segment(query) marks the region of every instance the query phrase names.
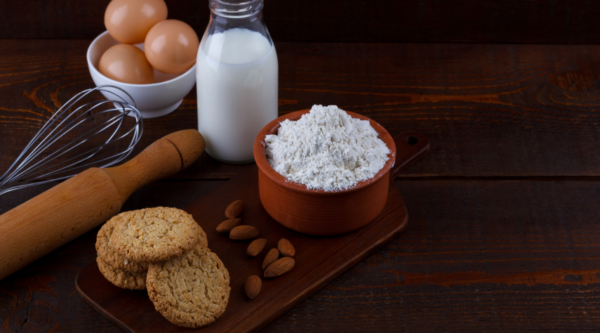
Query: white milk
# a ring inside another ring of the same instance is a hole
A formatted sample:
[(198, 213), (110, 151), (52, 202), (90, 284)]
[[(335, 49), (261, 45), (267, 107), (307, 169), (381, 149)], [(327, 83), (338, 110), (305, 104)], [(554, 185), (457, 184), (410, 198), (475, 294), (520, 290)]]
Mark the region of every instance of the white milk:
[(197, 57), (198, 128), (206, 142), (206, 150), (212, 157), (225, 162), (241, 163), (253, 161), (253, 143), (259, 131), (268, 123), (278, 117), (278, 62), (275, 49), (264, 36), (257, 32), (245, 29), (235, 28), (203, 38)]

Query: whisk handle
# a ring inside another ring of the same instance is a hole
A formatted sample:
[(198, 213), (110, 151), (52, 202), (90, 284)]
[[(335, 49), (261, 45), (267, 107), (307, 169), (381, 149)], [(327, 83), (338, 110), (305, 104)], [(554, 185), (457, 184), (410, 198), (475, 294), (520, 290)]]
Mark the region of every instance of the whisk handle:
[(102, 170), (110, 176), (124, 201), (136, 190), (145, 185), (156, 180), (168, 177), (173, 175), (187, 167), (199, 157), (204, 150), (205, 144), (203, 137), (196, 129), (190, 129), (172, 133), (158, 140), (149, 146), (133, 159), (122, 165)]

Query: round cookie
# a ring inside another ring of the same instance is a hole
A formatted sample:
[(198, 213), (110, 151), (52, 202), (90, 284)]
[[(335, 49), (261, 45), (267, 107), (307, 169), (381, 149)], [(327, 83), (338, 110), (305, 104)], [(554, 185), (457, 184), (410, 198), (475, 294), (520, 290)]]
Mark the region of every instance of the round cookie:
[(201, 233), (201, 228), (194, 220), (191, 215), (179, 209), (163, 207), (157, 207), (131, 211), (123, 217), (123, 221), (116, 225), (110, 240), (112, 247), (120, 254), (130, 260), (141, 262), (157, 262), (171, 259), (182, 255), (198, 244)]
[(110, 282), (116, 286), (121, 288), (133, 290), (146, 290), (146, 280), (147, 272), (139, 273), (133, 273), (122, 270), (111, 266), (105, 262), (99, 257), (95, 260), (97, 261), (98, 267), (103, 276)]
[(218, 256), (205, 247), (197, 246), (195, 248), (179, 258), (172, 259), (166, 262), (150, 264), (146, 282), (149, 296), (158, 311), (168, 320), (174, 324), (185, 327), (194, 328), (205, 326), (215, 321), (226, 309), (230, 293), (230, 275)]
[(99, 257), (107, 264), (115, 268), (134, 273), (142, 273), (147, 271), (148, 267), (148, 262), (138, 262), (130, 260), (118, 253), (110, 244), (110, 239), (116, 225), (123, 221), (123, 217), (128, 215), (130, 212), (125, 212), (115, 216), (106, 222), (98, 232), (95, 246)]

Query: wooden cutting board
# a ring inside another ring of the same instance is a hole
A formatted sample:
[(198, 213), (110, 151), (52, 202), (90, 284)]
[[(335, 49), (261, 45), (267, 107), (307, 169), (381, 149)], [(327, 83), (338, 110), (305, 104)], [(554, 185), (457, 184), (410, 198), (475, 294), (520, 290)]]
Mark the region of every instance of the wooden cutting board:
[[(221, 258), (231, 277), (231, 294), (227, 310), (216, 322), (200, 330), (204, 332), (254, 332), (284, 313), (351, 267), (395, 238), (406, 226), (408, 217), (404, 203), (396, 187), (391, 183), (385, 207), (379, 216), (364, 228), (341, 236), (327, 237), (310, 236), (292, 231), (280, 225), (270, 217), (261, 205), (258, 192), (258, 171), (256, 166), (251, 170), (232, 179), (221, 187), (193, 202), (185, 208), (204, 229), (208, 237), (210, 249)], [(80, 272), (76, 280), (76, 286), (83, 299), (104, 316), (128, 332), (184, 332), (193, 330), (173, 325), (156, 312), (145, 291), (131, 291), (115, 287), (103, 277), (95, 261)], [(280, 238), (288, 238), (296, 248), (296, 265), (289, 273), (273, 279), (264, 279), (261, 293), (253, 301), (247, 298), (244, 291), (244, 284), (247, 277), (254, 274), (263, 276), (261, 267), (263, 258), (268, 250), (275, 247)], [(258, 238), (266, 238), (268, 242), (262, 253), (254, 258), (247, 257), (246, 250), (250, 241), (237, 242), (215, 232), (215, 227), (224, 220), (224, 211), (228, 204), (237, 199), (245, 200), (246, 207), (242, 217), (243, 223), (258, 227), (261, 232)]]

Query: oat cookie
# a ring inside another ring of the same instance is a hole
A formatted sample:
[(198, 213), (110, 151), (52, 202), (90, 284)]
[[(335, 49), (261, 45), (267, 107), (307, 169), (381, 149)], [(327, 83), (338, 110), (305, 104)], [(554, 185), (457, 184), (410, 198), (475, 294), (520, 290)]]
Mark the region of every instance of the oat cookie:
[(193, 328), (201, 327), (210, 324), (223, 314), (227, 306), (231, 289), (229, 273), (219, 258), (207, 248), (197, 245), (193, 250), (180, 257), (164, 262), (150, 264), (146, 281), (149, 295), (157, 310), (168, 320), (176, 325)]
[(107, 264), (115, 268), (134, 273), (142, 273), (147, 271), (148, 267), (148, 262), (138, 262), (130, 260), (118, 253), (110, 244), (110, 239), (115, 226), (123, 221), (125, 216), (127, 216), (130, 212), (124, 212), (115, 216), (106, 222), (98, 232), (96, 243), (96, 248), (98, 256)]
[(133, 273), (122, 270), (109, 265), (105, 262), (99, 257), (95, 260), (97, 261), (98, 267), (103, 276), (110, 282), (116, 286), (121, 288), (135, 290), (146, 290), (146, 278), (147, 272), (139, 273)]
[(114, 249), (120, 254), (130, 260), (142, 262), (155, 262), (167, 260), (180, 256), (194, 247), (199, 241), (201, 233), (201, 228), (194, 220), (191, 215), (180, 209), (163, 207), (156, 207), (132, 211), (123, 217), (123, 221), (115, 226), (110, 242)]
[(199, 240), (200, 238), (198, 245), (202, 247), (208, 248), (208, 241), (207, 236), (203, 229), (200, 227), (199, 226), (200, 230), (200, 235)]

